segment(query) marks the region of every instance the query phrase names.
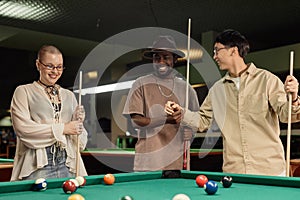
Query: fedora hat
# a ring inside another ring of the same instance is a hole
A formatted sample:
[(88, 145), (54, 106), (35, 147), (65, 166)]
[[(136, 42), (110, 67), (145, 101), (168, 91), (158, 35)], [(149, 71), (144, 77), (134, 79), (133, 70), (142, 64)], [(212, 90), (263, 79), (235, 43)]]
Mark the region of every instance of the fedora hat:
[(182, 58), (186, 55), (185, 54), (184, 52), (177, 49), (175, 41), (172, 36), (159, 36), (157, 40), (153, 43), (152, 47), (147, 48), (143, 53), (143, 57), (147, 59), (153, 59), (153, 54), (164, 51), (167, 51), (172, 53), (176, 55), (177, 57)]

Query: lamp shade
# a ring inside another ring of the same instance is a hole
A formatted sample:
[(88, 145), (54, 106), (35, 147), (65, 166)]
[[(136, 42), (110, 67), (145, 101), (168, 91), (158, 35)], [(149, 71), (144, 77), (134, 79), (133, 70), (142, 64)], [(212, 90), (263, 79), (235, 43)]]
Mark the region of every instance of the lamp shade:
[(3, 117), (0, 121), (0, 126), (3, 127), (7, 127), (12, 126), (11, 117), (10, 116), (7, 116)]

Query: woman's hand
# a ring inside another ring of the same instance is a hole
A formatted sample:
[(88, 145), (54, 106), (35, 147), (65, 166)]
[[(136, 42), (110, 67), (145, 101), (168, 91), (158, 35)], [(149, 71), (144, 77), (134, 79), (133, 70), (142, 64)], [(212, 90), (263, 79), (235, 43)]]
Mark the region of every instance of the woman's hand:
[(82, 105), (78, 105), (75, 109), (75, 111), (73, 115), (73, 119), (76, 120), (83, 122), (85, 118), (85, 111), (83, 106)]
[(82, 122), (77, 120), (78, 121), (73, 121), (66, 123), (65, 122), (64, 129), (63, 133), (66, 135), (78, 135), (82, 133), (83, 129), (83, 124)]

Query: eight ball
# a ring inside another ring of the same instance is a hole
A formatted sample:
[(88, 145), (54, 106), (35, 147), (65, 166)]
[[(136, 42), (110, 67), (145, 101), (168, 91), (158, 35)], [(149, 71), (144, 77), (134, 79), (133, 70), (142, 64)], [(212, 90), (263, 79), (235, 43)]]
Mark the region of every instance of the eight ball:
[(221, 181), (222, 184), (224, 188), (229, 188), (232, 184), (232, 177), (228, 176), (224, 176)]
[(125, 195), (127, 196), (123, 196), (120, 200), (134, 200), (131, 196)]

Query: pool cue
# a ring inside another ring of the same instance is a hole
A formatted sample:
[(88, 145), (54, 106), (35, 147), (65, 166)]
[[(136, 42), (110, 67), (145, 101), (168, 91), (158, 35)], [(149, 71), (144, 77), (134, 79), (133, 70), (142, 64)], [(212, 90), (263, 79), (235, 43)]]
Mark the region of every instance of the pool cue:
[[(80, 146), (79, 135), (77, 135), (77, 144), (76, 149), (77, 147), (76, 151), (77, 149), (76, 158), (76, 177), (79, 176), (79, 168), (80, 164), (79, 166), (80, 161), (79, 163), (80, 159)], [(82, 71), (80, 71), (79, 76), (79, 91), (78, 104), (80, 107), (81, 103), (81, 99), (82, 85)]]
[[(287, 139), (286, 156), (286, 176), (289, 177), (290, 173), (290, 152), (291, 134), (291, 119), (292, 101), (292, 95), (290, 92), (288, 95), (288, 122), (287, 135)], [(294, 51), (291, 51), (290, 54), (290, 74), (292, 77), (293, 73), (293, 69), (294, 55)]]
[[(188, 109), (189, 101), (188, 95), (189, 93), (189, 83), (190, 65), (190, 41), (191, 23), (191, 18), (189, 18), (188, 21), (188, 33), (187, 50), (187, 61), (186, 78), (186, 84), (185, 109), (186, 110)], [(184, 158), (183, 169), (190, 170), (190, 141), (186, 140), (184, 142)]]

